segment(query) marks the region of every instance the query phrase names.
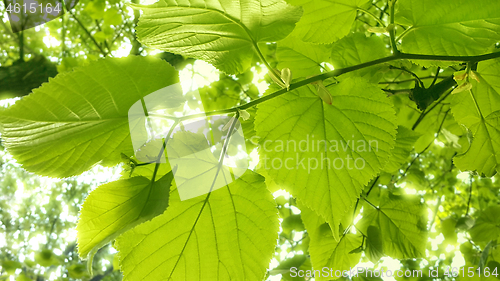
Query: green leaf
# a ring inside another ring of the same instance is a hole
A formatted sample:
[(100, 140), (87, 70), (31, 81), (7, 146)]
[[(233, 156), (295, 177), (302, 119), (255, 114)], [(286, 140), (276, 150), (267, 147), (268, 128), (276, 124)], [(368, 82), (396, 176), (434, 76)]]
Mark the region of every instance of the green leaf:
[(457, 233), (455, 229), (456, 223), (457, 225), (457, 220), (453, 218), (450, 217), (445, 219), (441, 221), (440, 222), (437, 228), (437, 230), (441, 232), (442, 233), (444, 237), (446, 242), (451, 243), (449, 244), (458, 242), (457, 241)]
[(400, 0), (399, 5), (399, 13), (396, 18), (402, 23), (411, 25), (402, 40), (402, 48), (403, 52), (432, 55), (478, 55), (484, 53), (497, 42), (500, 35), (500, 2), (487, 0), (470, 1), (466, 0), (444, 0), (440, 1), (428, 0)]
[(178, 82), (177, 71), (167, 63), (161, 60), (143, 57), (129, 57), (127, 58), (107, 58), (69, 72), (61, 74), (5, 110), (0, 111), (0, 121), (2, 125), (2, 139), (5, 146), (18, 162), (27, 170), (42, 175), (54, 177), (67, 177), (80, 174), (100, 161), (105, 165), (115, 165), (121, 161), (120, 151), (131, 156), (134, 152), (130, 138), (128, 118), (128, 109), (143, 97), (155, 91)]
[[(446, 92), (447, 92), (457, 85), (455, 81), (452, 76), (451, 76), (433, 85), (428, 88), (423, 88), (417, 83), (415, 83), (415, 87), (411, 90), (409, 96), (410, 100), (414, 101), (418, 109), (424, 111), (430, 105), (435, 101), (439, 100), (440, 97)], [(462, 86), (455, 88), (452, 93), (456, 90)]]
[(500, 263), (499, 263), (496, 261), (494, 261), (490, 260), (489, 262), (488, 260), (487, 267), (490, 269), (491, 273), (495, 273), (495, 275), (496, 279), (500, 279), (498, 273), (500, 269)]
[(211, 1), (203, 1), (185, 0), (181, 1), (169, 0), (162, 0), (150, 6), (134, 6), (143, 10), (137, 29), (138, 38), (145, 45), (193, 58), (205, 60), (224, 72), (234, 74), (243, 72), (250, 67), (258, 42), (274, 42), (285, 38), (294, 28), (302, 13), (300, 9), (289, 5), (282, 0), (247, 0), (235, 1), (231, 0)]
[(113, 37), (106, 34), (102, 31), (97, 31), (99, 32), (96, 32), (93, 36), (96, 41), (100, 43), (101, 43), (107, 40), (108, 39), (112, 38)]
[[(295, 275), (294, 270), (305, 270), (310, 269), (310, 262), (308, 262), (308, 257), (305, 255), (300, 255), (296, 254), (292, 257), (284, 260), (275, 268), (270, 271), (270, 275), (276, 275), (281, 274), (283, 281), (305, 281), (305, 278), (296, 276)], [(292, 272), (293, 274), (295, 277), (292, 277)]]
[(72, 264), (72, 265), (68, 267), (68, 276), (71, 278), (77, 279), (81, 279), (85, 277), (88, 277), (88, 272), (86, 269), (86, 265), (84, 264)]
[(414, 144), (421, 135), (403, 126), (398, 126), (398, 130), (396, 138), (396, 143), (388, 162), (383, 170), (389, 173), (393, 173), (397, 172), (406, 161), (409, 156)]
[(493, 242), (494, 241), (489, 241), (487, 245), (484, 248), (481, 254), (481, 257), (478, 266), (480, 268), (484, 268), (485, 265), (487, 260), (488, 260), (489, 253), (491, 249), (492, 245), (493, 244), (497, 245), (496, 244), (496, 240)]
[(380, 229), (376, 226), (370, 225), (368, 227), (366, 235), (367, 235), (366, 242), (366, 248), (365, 252), (368, 259), (374, 263), (376, 263), (384, 256), (383, 245), (383, 239), (381, 235)]
[(56, 265), (58, 265), (61, 263), (58, 256), (54, 254), (52, 250), (48, 249), (44, 249), (35, 253), (35, 262), (44, 267), (48, 267)]
[[(373, 35), (367, 38), (364, 33), (352, 33), (333, 44), (331, 58), (331, 62), (335, 69), (348, 67), (375, 60), (387, 56), (388, 52), (384, 42), (379, 36)], [(373, 82), (378, 82), (382, 76), (382, 72), (379, 71), (382, 66), (380, 65), (362, 69), (342, 75), (341, 77), (356, 76), (363, 77)]]
[(328, 268), (328, 274), (321, 274), (326, 276), (316, 276), (316, 280), (329, 280), (336, 279), (335, 274), (331, 274), (331, 270), (349, 271), (351, 267), (354, 267), (359, 261), (361, 256), (361, 252), (352, 251), (362, 246), (362, 236), (358, 234), (349, 233), (342, 235), (338, 242), (333, 236), (329, 224), (312, 210), (299, 203), (303, 220), (311, 240), (310, 241), (309, 252), (311, 256), (311, 261), (314, 269), (319, 269)]
[(116, 25), (114, 26), (120, 25), (123, 21), (122, 17), (117, 8), (110, 8), (104, 12), (104, 22), (108, 25)]
[(16, 281), (31, 281), (33, 280), (24, 273), (20, 274), (16, 279)]
[(487, 242), (495, 239), (500, 236), (500, 206), (491, 206), (482, 212), (476, 221), (474, 226), (469, 231), (471, 237), (474, 242)]
[(471, 217), (467, 216), (465, 216), (458, 219), (456, 224), (455, 227), (458, 230), (467, 230), (471, 229), (474, 225), (474, 221)]
[(22, 268), (23, 264), (17, 261), (8, 260), (4, 260), (0, 262), (1, 268), (2, 266), (2, 271), (6, 272), (9, 275), (14, 275), (16, 270)]
[(281, 226), (283, 228), (283, 232), (287, 234), (288, 235), (293, 231), (302, 231), (304, 230), (304, 226), (300, 214), (292, 214), (285, 218), (282, 223)]
[(106, 6), (106, 2), (101, 0), (97, 0), (99, 1), (89, 1), (85, 7), (84, 11), (93, 19), (96, 20), (102, 19), (104, 15), (104, 11)]
[(379, 207), (377, 208), (365, 204), (365, 211), (359, 225), (360, 229), (366, 231), (371, 226), (375, 226), (379, 229), (383, 244), (383, 252), (387, 255), (393, 258), (403, 259), (424, 257), (427, 240), (427, 236), (425, 228), (426, 220), (426, 209), (418, 197), (402, 197), (390, 195), (383, 198)]
[[(389, 100), (381, 90), (359, 78), (349, 78), (337, 85), (328, 88), (334, 100), (332, 105), (325, 104), (310, 85), (290, 92), (259, 105), (255, 123), (256, 131), (261, 143), (260, 156), (261, 161), (259, 169), (263, 170), (279, 185), (291, 192), (294, 196), (326, 219), (334, 231), (334, 237), (338, 238), (338, 226), (347, 212), (354, 204), (363, 188), (373, 176), (377, 174), (384, 165), (394, 144), (396, 130), (394, 110)], [(308, 186), (315, 186), (312, 190)]]
[(458, 156), (454, 159), (454, 163), (462, 170), (473, 170), (478, 172), (482, 175), (489, 177), (494, 175), (498, 170), (498, 166), (500, 162), (500, 110), (487, 116), (469, 128), (473, 135), (473, 139), (468, 150), (463, 154)]
[(245, 135), (246, 143), (246, 147), (248, 155), (250, 155), (250, 154), (257, 145), (257, 141), (255, 139), (256, 133), (254, 128), (254, 124), (256, 112), (256, 107), (253, 107), (247, 110), (250, 114), (250, 118), (247, 120), (242, 120), (241, 123), (244, 137)]
[(291, 35), (277, 44), (276, 56), (278, 61), (277, 69), (289, 68), (295, 78), (303, 77), (307, 77), (320, 74), (323, 68), (320, 63), (327, 62), (331, 51), (331, 46), (319, 45), (300, 41), (297, 37)]
[(120, 235), (128, 230), (161, 214), (167, 209), (169, 198), (170, 187), (172, 183), (173, 175), (171, 171), (157, 181), (153, 182), (149, 178), (141, 177), (135, 177), (116, 181), (105, 184), (93, 191), (86, 199), (82, 207), (77, 227), (78, 235), (78, 248), (80, 257), (85, 258), (90, 252), (94, 252)]
[(157, 217), (150, 222), (141, 225), (119, 237), (116, 244), (120, 257), (121, 268), (124, 273), (124, 280), (177, 280), (181, 281), (220, 280), (263, 280), (276, 244), (278, 228), (278, 221), (276, 205), (271, 195), (267, 190), (262, 177), (248, 170), (247, 173), (224, 188), (219, 189), (206, 196), (201, 196), (180, 202), (177, 192), (171, 193), (169, 209), (162, 215)]
[(469, 170), (477, 172), (488, 177), (492, 176), (499, 170), (500, 158), (500, 60), (496, 59), (482, 62), (478, 64), (478, 75), (480, 83), (470, 79), (473, 86), (472, 90), (459, 93), (453, 95), (452, 104), (452, 112), (457, 122), (466, 127), (473, 136), (469, 148), (465, 148), (463, 153), (454, 158), (454, 163), (463, 171)]
[(351, 27), (355, 20), (357, 13), (357, 9), (366, 4), (369, 0), (287, 0), (287, 2), (293, 5), (301, 5), (304, 10), (304, 14), (293, 33), (296, 36), (307, 42), (327, 44), (332, 43), (345, 36), (349, 33)]

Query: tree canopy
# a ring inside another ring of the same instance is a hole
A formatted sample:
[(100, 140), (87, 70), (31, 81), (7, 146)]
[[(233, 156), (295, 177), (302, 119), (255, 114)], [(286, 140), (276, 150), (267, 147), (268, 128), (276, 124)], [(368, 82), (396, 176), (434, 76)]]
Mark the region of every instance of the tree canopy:
[(39, 22), (30, 14), (24, 26), (8, 19), (21, 4), (6, 0), (0, 4), (2, 14), (0, 40), (0, 137), (2, 146), (0, 168), (0, 280), (77, 280), (90, 281), (135, 280), (213, 281), (366, 280), (499, 280), (500, 184), (500, 2), (484, 0), (303, 0), (168, 0), (148, 1), (85, 0), (63, 5), (63, 11)]

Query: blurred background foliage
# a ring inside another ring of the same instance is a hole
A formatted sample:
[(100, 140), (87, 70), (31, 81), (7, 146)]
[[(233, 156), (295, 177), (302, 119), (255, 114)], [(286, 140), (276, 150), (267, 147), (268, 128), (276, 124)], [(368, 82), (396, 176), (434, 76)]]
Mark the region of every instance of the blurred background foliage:
[(99, 184), (107, 181), (115, 172), (111, 169), (105, 169), (98, 167), (77, 178), (58, 180), (40, 177), (24, 171), (12, 158), (9, 154), (2, 150), (0, 156), (0, 261), (1, 269), (0, 280), (14, 280), (18, 281), (35, 280), (39, 281), (48, 280), (121, 280), (121, 274), (115, 264), (115, 251), (110, 247), (105, 247), (98, 252), (93, 265), (95, 273), (94, 277), (90, 278), (87, 269), (87, 264), (78, 258), (75, 229), (79, 211), (84, 199), (92, 189), (96, 188)]

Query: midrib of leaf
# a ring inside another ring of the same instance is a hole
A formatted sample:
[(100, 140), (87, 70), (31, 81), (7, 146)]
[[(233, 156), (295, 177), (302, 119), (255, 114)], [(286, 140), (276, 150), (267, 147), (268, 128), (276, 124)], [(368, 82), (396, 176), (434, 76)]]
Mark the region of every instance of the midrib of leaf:
[[(167, 280), (170, 280), (179, 262), (182, 257), (187, 246), (193, 233), (196, 226), (202, 214), (204, 209), (208, 202), (211, 192), (209, 192), (206, 197), (194, 223), (192, 227), (189, 232), (188, 236), (178, 257)], [(156, 267), (147, 274), (143, 279), (144, 279), (152, 273), (157, 267)], [(159, 264), (158, 266), (162, 265), (163, 264)], [(158, 250), (161, 249), (160, 247)]]
[[(71, 151), (71, 152), (67, 157), (68, 159), (72, 158), (78, 147), (90, 144), (93, 140), (92, 138), (92, 140), (88, 140), (80, 143), (75, 146), (70, 148), (63, 153), (58, 154), (54, 154), (52, 158), (53, 160), (56, 159), (62, 155), (67, 154)], [(106, 144), (113, 132), (104, 131), (106, 132), (101, 132), (97, 134), (96, 134), (94, 139), (98, 137), (104, 136), (108, 133), (108, 137), (97, 150), (94, 151), (93, 155), (96, 155), (105, 144)], [(60, 161), (59, 166), (55, 166), (55, 167), (59, 167), (66, 164), (62, 162), (64, 161)], [(33, 135), (31, 135), (31, 139), (27, 140), (31, 143), (34, 139), (33, 140)], [(51, 132), (44, 132), (48, 135), (50, 135), (53, 133)], [(18, 154), (21, 155), (25, 155), (30, 154), (29, 150), (26, 154)], [(70, 136), (66, 136), (68, 137), (64, 137), (61, 139), (71, 138)], [(126, 138), (124, 138), (121, 142), (120, 144), (124, 142)], [(33, 157), (27, 159), (35, 159), (33, 158), (37, 155), (33, 155)], [(50, 150), (50, 147), (46, 147), (47, 150), (45, 151)], [(42, 136), (38, 138), (42, 138), (47, 136)], [(53, 164), (51, 168), (55, 168)], [(121, 125), (121, 122), (120, 124), (117, 125)]]
[[(71, 89), (71, 93), (79, 96), (84, 99), (86, 103), (90, 106), (99, 118), (101, 118), (101, 115), (89, 100), (85, 97), (79, 93), (72, 90)], [(71, 113), (77, 117), (81, 120), (81, 117), (78, 115), (72, 110), (60, 102), (58, 101), (60, 105), (61, 105), (65, 108)], [(61, 84), (58, 80), (52, 80), (52, 82), (65, 88), (68, 89), (65, 85)], [(113, 98), (111, 95), (111, 98), (118, 113), (118, 108), (117, 108)], [(97, 82), (94, 78), (87, 75), (87, 77), (91, 79), (92, 81)], [(53, 116), (57, 118), (58, 117), (54, 115), (53, 112), (49, 111)], [(100, 85), (103, 89), (102, 85)], [(82, 74), (85, 75), (85, 73)], [(42, 104), (41, 104), (42, 106), (44, 105)]]
[(334, 3), (332, 4), (337, 4), (343, 6), (344, 6), (357, 10), (358, 8), (357, 6), (353, 6), (348, 4), (336, 1), (328, 0), (324, 0), (327, 2)]
[[(327, 139), (326, 126), (326, 119), (324, 115), (325, 110), (324, 105), (325, 104), (321, 101), (320, 101), (323, 114), (323, 127), (324, 139)], [(327, 171), (327, 181), (329, 188), (330, 186), (330, 177)], [(328, 195), (330, 199), (332, 196), (331, 190), (332, 189), (328, 188)], [(347, 207), (344, 213), (346, 213), (348, 209)], [(330, 227), (336, 227), (335, 225), (331, 225)], [(344, 236), (342, 236), (342, 237), (339, 241), (340, 244), (340, 240), (344, 238)], [(347, 189), (342, 185), (345, 191)], [(341, 178), (338, 176), (337, 174), (337, 178)], [(328, 218), (324, 218), (327, 220), (328, 222)], [(338, 243), (336, 247), (337, 249), (338, 245)], [(311, 104), (311, 105), (312, 106), (314, 103)], [(332, 125), (330, 122), (329, 123)]]
[(336, 244), (334, 249), (331, 253), (328, 259), (330, 263), (331, 261), (332, 263), (332, 257), (333, 259), (334, 255), (338, 248), (341, 244), (342, 240), (346, 237), (347, 233), (344, 233), (340, 238), (338, 242), (335, 242), (338, 244)]
[[(51, 131), (47, 131), (49, 132), (42, 132), (46, 134), (45, 135), (43, 134), (34, 138), (32, 137), (37, 135), (33, 134), (28, 137), (27, 137), (29, 142), (33, 142), (32, 141), (37, 139), (42, 138), (49, 136), (54, 133)], [(82, 124), (82, 122), (75, 121), (76, 126), (75, 126), (70, 129), (74, 129), (87, 124)], [(106, 134), (111, 134), (114, 132), (101, 132), (95, 135), (98, 137), (102, 136)], [(79, 145), (81, 145), (85, 143), (91, 142), (93, 140), (88, 140), (88, 141), (80, 143)], [(27, 130), (25, 129), (19, 129), (21, 130), (16, 130), (14, 131), (19, 131), (21, 132)], [(64, 137), (61, 139), (71, 138), (70, 136), (66, 136), (68, 137)], [(58, 126), (54, 129), (58, 129), (62, 126)], [(122, 123), (120, 123), (116, 125), (122, 125)], [(28, 130), (32, 130), (31, 126)], [(30, 122), (36, 122), (31, 120), (30, 120)], [(103, 122), (108, 122), (104, 120), (103, 120)], [(124, 118), (119, 118), (122, 119), (126, 119)], [(64, 122), (59, 122), (62, 123), (66, 123)], [(17, 142), (20, 143), (24, 143), (22, 142)]]
[[(84, 76), (86, 76), (93, 81), (108, 93), (109, 96), (116, 110), (116, 114), (117, 112), (119, 114), (120, 112), (117, 105), (112, 93), (109, 90), (106, 86), (102, 84), (91, 76), (90, 77), (87, 73), (83, 73)], [(138, 89), (138, 88), (133, 78), (129, 76), (128, 77), (130, 78), (129, 81), (133, 81), (132, 82), (136, 88), (137, 91)], [(109, 69), (109, 71), (114, 71), (110, 69)], [(89, 104), (91, 103), (89, 102), (85, 99)], [(79, 95), (83, 97), (80, 93)], [(125, 73), (126, 75), (128, 74), (126, 73)], [(94, 108), (93, 105), (92, 108)], [(124, 73), (123, 71), (122, 74)], [(137, 92), (139, 92), (138, 90)], [(96, 112), (97, 114), (97, 111)]]
[[(328, 139), (328, 137), (326, 131), (326, 123), (327, 119), (324, 115), (325, 110), (323, 102), (319, 101), (321, 105), (321, 107), (323, 114), (323, 127), (324, 139)], [(336, 128), (332, 122), (328, 121), (329, 125), (333, 127), (334, 127), (337, 132), (339, 132), (339, 136), (341, 137), (344, 142), (346, 140), (342, 134), (340, 132), (341, 132), (337, 127)], [(348, 118), (344, 113), (343, 111), (337, 108), (332, 104), (338, 111), (339, 113), (344, 115), (345, 118)], [(328, 171), (327, 173), (327, 181), (329, 187), (330, 185), (330, 177)], [(330, 188), (328, 188), (328, 194), (330, 199), (332, 195), (331, 191), (333, 190)], [(349, 207), (344, 210), (344, 214), (348, 212), (352, 206), (352, 203)], [(348, 193), (348, 189), (347, 191), (346, 185), (343, 184), (342, 187), (346, 193)], [(350, 178), (351, 184), (355, 186), (356, 185), (351, 176)], [(344, 234), (339, 241), (335, 249), (337, 248), (340, 243), (341, 239), (342, 239), (346, 236)], [(337, 178), (341, 178), (341, 176), (336, 173), (334, 169), (333, 169), (335, 174)], [(358, 129), (356, 126), (356, 130), (362, 135), (366, 143), (366, 138), (364, 138), (364, 135), (360, 133)], [(369, 166), (373, 168), (373, 166), (367, 161)], [(331, 225), (332, 228), (338, 226), (332, 225)], [(355, 153), (354, 149), (352, 153)]]
[[(226, 34), (223, 36), (217, 34), (206, 32), (196, 31), (198, 32), (190, 32), (193, 34), (190, 36), (182, 38), (183, 39), (189, 38), (198, 35), (204, 35), (217, 36), (220, 38), (217, 38), (211, 41), (206, 42), (209, 43), (210, 43), (220, 39), (221, 37), (235, 39), (247, 41), (245, 38), (234, 36), (230, 36)], [(183, 32), (179, 34), (182, 34), (187, 32)], [(170, 30), (174, 30), (176, 28), (174, 28)], [(202, 24), (198, 24), (196, 25), (200, 25)], [(214, 24), (209, 24), (212, 25)], [(180, 33), (175, 33), (178, 34)], [(250, 40), (249, 42), (251, 42)]]
[[(96, 251), (106, 243), (114, 239), (133, 227), (145, 221), (149, 220), (165, 210), (158, 209), (150, 204), (156, 204), (156, 200), (150, 201), (152, 192), (154, 188), (163, 188), (165, 178), (158, 182), (159, 186), (155, 186), (154, 182), (142, 176), (126, 180), (130, 183), (125, 186), (130, 186), (131, 190), (136, 190), (135, 194), (122, 195), (119, 189), (114, 186), (109, 190), (104, 186), (101, 190), (105, 191), (107, 195), (110, 195), (111, 200), (106, 200), (108, 197), (98, 197), (98, 202), (104, 204), (105, 208), (92, 202), (96, 200), (93, 198), (83, 206), (83, 212), (87, 211), (83, 217), (81, 216), (77, 229), (80, 231), (85, 230), (85, 237), (79, 237), (79, 252), (80, 256), (88, 255), (89, 264), (92, 264), (93, 257)], [(107, 217), (109, 213), (115, 213), (118, 208), (120, 211), (112, 221), (107, 221), (103, 226), (103, 218)], [(144, 214), (145, 207), (151, 207), (151, 214)], [(167, 176), (168, 184), (168, 188), (170, 191), (171, 180)], [(108, 209), (109, 204), (117, 204)], [(137, 201), (137, 205), (129, 204)], [(146, 195), (145, 188), (149, 188)], [(89, 207), (91, 212), (89, 219)], [(115, 230), (106, 231), (111, 228)], [(125, 201), (120, 201), (122, 197)], [(100, 236), (104, 233), (104, 237)], [(99, 239), (96, 243), (93, 242)]]
[[(486, 125), (486, 121), (482, 113), (479, 105), (473, 93), (473, 92), (472, 88), (469, 92), (474, 103), (476, 109), (480, 117), (480, 126), (484, 126), (486, 133), (488, 136), (487, 140), (489, 143), (492, 149), (493, 150), (494, 150), (494, 146), (493, 145), (491, 136)], [(488, 86), (490, 86), (489, 84)]]
[[(207, 195), (196, 218), (194, 223), (190, 230), (187, 238), (180, 253), (179, 254), (177, 259), (171, 271), (167, 280), (170, 280), (185, 251), (186, 248), (190, 241), (192, 235), (195, 231), (196, 226), (204, 210), (207, 205), (209, 206), (210, 213), (212, 213), (211, 208), (209, 201), (210, 196), (211, 192), (207, 194)], [(238, 238), (238, 243), (239, 241), (238, 223), (236, 215), (237, 213), (234, 205), (233, 196), (228, 186), (226, 186), (228, 192), (230, 196), (235, 216), (235, 222), (237, 229), (236, 234)], [(212, 222), (214, 229), (215, 245), (217, 249), (217, 253), (219, 253), (217, 242), (217, 235), (215, 229), (215, 224), (213, 220), (213, 216), (211, 216)], [(160, 263), (160, 264), (148, 273), (142, 280), (143, 280), (152, 273), (153, 273), (155, 269), (164, 263)], [(183, 213), (181, 213), (177, 216), (179, 216), (193, 208), (199, 204), (196, 204), (186, 209)], [(168, 245), (167, 243), (152, 253), (151, 255), (162, 249), (164, 247)], [(159, 228), (163, 227), (163, 226), (171, 221), (169, 221), (164, 224), (158, 227)], [(241, 249), (240, 252), (239, 256), (242, 265), (241, 254)], [(138, 262), (136, 266), (140, 264), (143, 262)], [(220, 262), (219, 260), (218, 264), (219, 266)], [(163, 261), (167, 262), (168, 260)], [(237, 248), (242, 249), (240, 247)]]
[[(211, 220), (212, 225), (214, 230), (213, 233), (214, 233), (215, 243), (214, 243), (216, 250), (217, 254), (219, 254), (219, 247), (217, 241), (217, 233), (215, 229), (215, 223), (213, 219), (213, 214), (211, 205), (208, 202), (210, 212)], [(217, 257), (219, 261), (218, 260), (217, 267), (217, 271), (218, 273), (220, 269), (220, 265), (221, 263), (219, 257)], [(174, 271), (176, 266), (174, 266), (173, 270), (172, 268), (172, 273), (169, 275), (172, 275), (173, 271)], [(188, 242), (189, 241), (186, 241), (186, 245)], [(232, 195), (231, 198), (232, 200)], [(222, 265), (224, 265), (223, 263)]]
[[(230, 140), (230, 132), (232, 132), (235, 126), (237, 120), (239, 116), (239, 112), (235, 116), (236, 119), (233, 121), (228, 131), (227, 137), (223, 145), (219, 162), (217, 166), (217, 171), (216, 173), (210, 189), (207, 195), (192, 227), (189, 232), (188, 236), (178, 257), (169, 275), (168, 280), (170, 280), (179, 262), (182, 257), (197, 224), (204, 210), (206, 205), (207, 205), (215, 183), (223, 166), (224, 156), (226, 153)], [(232, 201), (233, 211), (235, 208), (231, 193), (229, 189), (228, 183), (226, 181), (226, 187)], [(148, 273), (145, 277), (149, 276), (160, 264), (155, 268)], [(214, 226), (214, 234), (216, 239), (215, 223), (214, 225), (213, 221), (213, 215), (212, 217), (212, 222)], [(237, 232), (238, 242), (239, 240), (239, 233)], [(237, 218), (235, 217), (236, 226), (237, 226)], [(239, 256), (241, 261), (241, 251)], [(217, 244), (217, 239), (214, 243)], [(235, 210), (235, 215), (237, 214)]]
[[(241, 263), (243, 271), (244, 271), (244, 264), (243, 262), (241, 248), (239, 244), (240, 238), (238, 220), (237, 216), (238, 212), (236, 210), (235, 203), (234, 205), (233, 195), (230, 190), (228, 186), (227, 188), (227, 192), (228, 191), (233, 209), (235, 219), (236, 231), (236, 235), (238, 243), (238, 245), (237, 249), (239, 250), (238, 253), (239, 253), (238, 257)], [(215, 232), (215, 226), (214, 228), (214, 234)]]

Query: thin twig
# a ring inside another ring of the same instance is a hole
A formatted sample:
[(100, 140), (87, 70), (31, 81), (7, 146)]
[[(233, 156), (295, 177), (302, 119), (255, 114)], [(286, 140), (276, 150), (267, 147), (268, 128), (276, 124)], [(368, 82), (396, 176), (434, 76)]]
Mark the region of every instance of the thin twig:
[(386, 88), (382, 89), (384, 91), (388, 93), (390, 93), (389, 96), (403, 93), (409, 93), (413, 90), (411, 89), (384, 89)]
[(414, 77), (415, 77), (415, 78), (419, 83), (420, 87), (424, 88), (424, 85), (420, 78), (413, 72), (405, 68), (401, 67), (392, 66), (389, 68), (393, 69), (397, 69), (407, 73)]
[(400, 179), (405, 177), (410, 168), (414, 163), (432, 144), (439, 134), (445, 121), (447, 116), (450, 111), (451, 110), (447, 110), (439, 127), (435, 137), (434, 138), (422, 151), (418, 153), (410, 163), (410, 164), (405, 170)]
[(385, 27), (386, 27), (386, 26), (383, 21), (373, 14), (367, 10), (359, 7), (358, 6), (357, 10), (364, 13), (365, 14), (369, 16), (375, 20), (380, 26)]
[(426, 115), (430, 112), (438, 105), (442, 103), (447, 97), (451, 95), (452, 90), (448, 90), (448, 92), (439, 100), (429, 108), (428, 109), (423, 111), (417, 120), (412, 127), (412, 130), (415, 130), (416, 128), (421, 122)]
[(377, 210), (379, 210), (379, 207), (376, 206), (364, 197), (363, 198), (365, 202), (366, 202), (371, 206)]
[(102, 53), (106, 58), (107, 54), (102, 48), (91, 34), (89, 31), (75, 15), (71, 10), (68, 10), (68, 14), (69, 12), (71, 15), (76, 21), (79, 25), (85, 32), (88, 36), (98, 48), (101, 53)]
[[(104, 44), (107, 50), (108, 50), (108, 54), (112, 53), (111, 52), (110, 45), (109, 47), (108, 43), (106, 39), (104, 39)], [(100, 24), (98, 20), (95, 20), (95, 23), (97, 28), (101, 33), (102, 31)]]
[(395, 32), (396, 32), (395, 19), (395, 5), (397, 0), (389, 0), (390, 8), (390, 26), (389, 31), (391, 46), (394, 55), (395, 54), (396, 55), (400, 53), (398, 49), (397, 48), (397, 44)]
[[(398, 84), (412, 82), (416, 80), (414, 79), (405, 79), (407, 80), (391, 81), (382, 81), (377, 84)], [(420, 77), (421, 80), (432, 79), (433, 79), (437, 76), (428, 76), (424, 77)], [(448, 78), (447, 76), (439, 76), (438, 79), (443, 79)]]

